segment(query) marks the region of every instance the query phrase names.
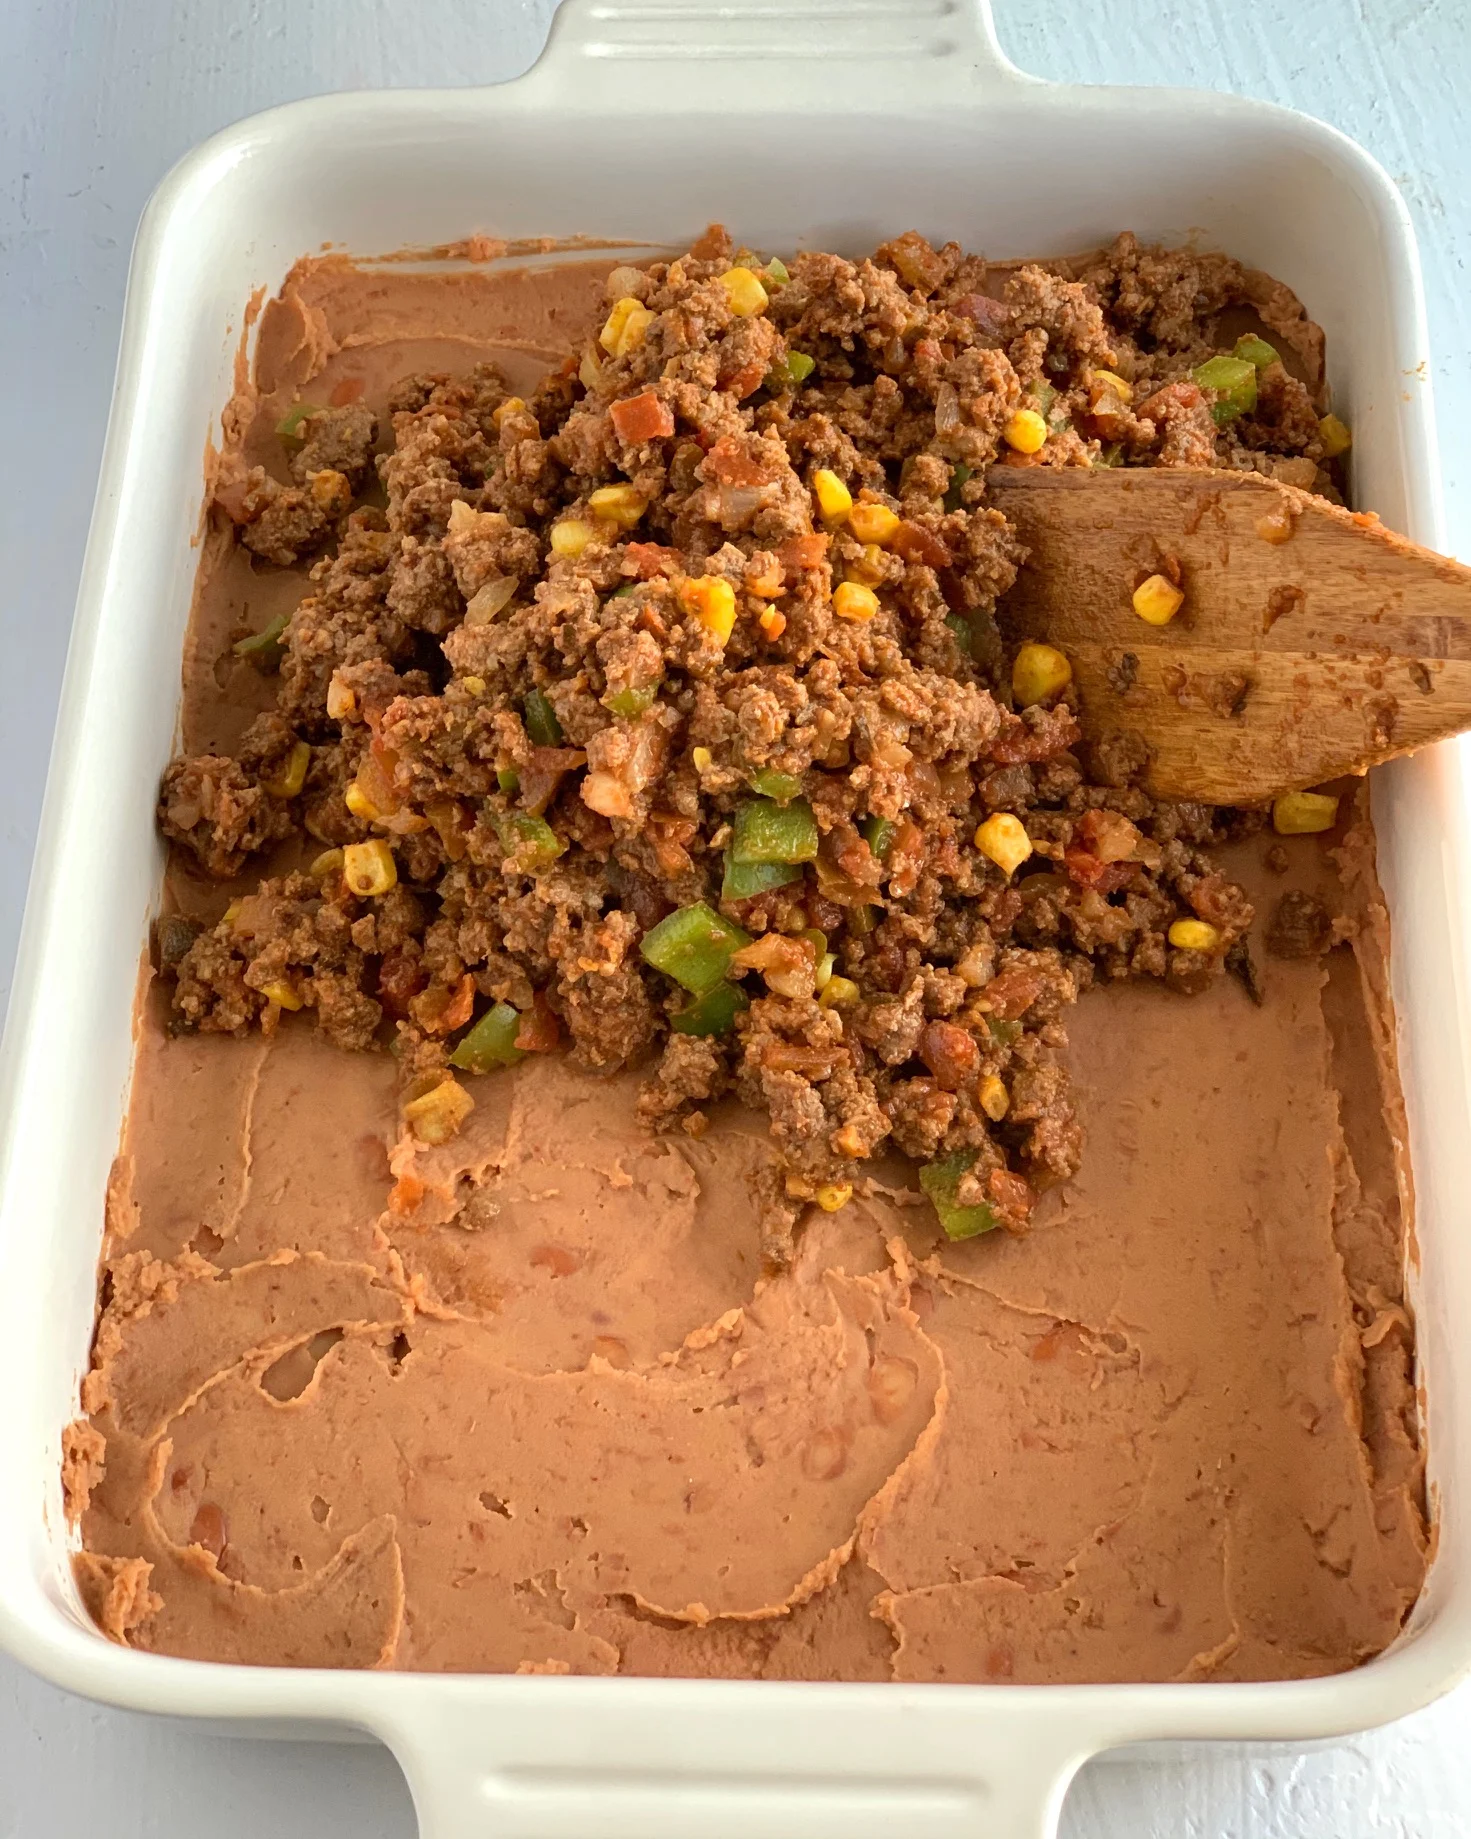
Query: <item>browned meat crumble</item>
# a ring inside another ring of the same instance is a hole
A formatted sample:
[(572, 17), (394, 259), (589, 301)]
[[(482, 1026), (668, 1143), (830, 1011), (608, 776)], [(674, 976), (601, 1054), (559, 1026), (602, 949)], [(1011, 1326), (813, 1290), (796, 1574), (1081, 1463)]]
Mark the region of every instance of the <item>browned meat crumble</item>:
[[(1065, 1010), (1097, 978), (1155, 977), (1188, 994), (1231, 967), (1248, 978), (1251, 906), (1213, 866), (1210, 847), (1259, 823), (1257, 815), (1154, 801), (1139, 788), (1148, 759), (1134, 735), (1081, 736), (1068, 691), (1018, 709), (996, 607), (1024, 557), (985, 489), (991, 464), (1233, 466), (1333, 493), (1312, 390), (1275, 363), (1262, 370), (1255, 410), (1220, 429), (1191, 370), (1218, 348), (1220, 316), (1240, 308), (1308, 345), (1314, 335), (1293, 299), (1225, 258), (1142, 248), (1128, 235), (1095, 261), (1019, 267), (994, 298), (983, 260), (906, 233), (861, 263), (813, 252), (762, 273), (764, 304), (721, 277), (760, 263), (712, 229), (685, 258), (611, 276), (609, 336), (570, 356), (522, 402), (492, 367), (401, 381), (384, 431), (360, 404), (306, 416), (288, 487), (257, 470), (221, 500), (245, 546), (278, 565), (324, 550), (280, 640), (277, 712), (256, 720), (235, 756), (175, 760), (158, 806), (163, 832), (214, 877), (303, 832), (321, 850), (309, 871), (268, 877), (197, 938), (169, 929), (179, 1025), (242, 1034), (302, 1007), (344, 1048), (390, 1043), (404, 1067), (406, 1103), (444, 1086), (454, 1044), (491, 1002), (520, 1010), (522, 1048), (569, 1047), (589, 1069), (647, 1060), (643, 1119), (699, 1134), (707, 1103), (729, 1091), (768, 1114), (785, 1166), (763, 1201), (768, 1258), (785, 1259), (804, 1205), (839, 1205), (867, 1159), (890, 1143), (917, 1160), (971, 1159), (956, 1204), (986, 1203), (1008, 1230), (1023, 1230), (1037, 1189), (1072, 1174), (1081, 1149), (1060, 1054)], [(639, 943), (663, 917), (703, 901), (754, 939), (734, 966), (751, 1001), (723, 1036), (670, 1032), (688, 995), (643, 959)], [(721, 901), (734, 818), (775, 773), (814, 815), (819, 850), (784, 887)], [(975, 844), (978, 823), (996, 812), (1020, 819), (1034, 853), (1010, 875)], [(363, 897), (349, 891), (342, 850), (378, 838), (389, 888)], [(1019, 407), (1044, 415), (1046, 445), (1027, 455), (1003, 439)], [(1276, 949), (1313, 949), (1316, 915), (1279, 915)], [(832, 473), (865, 516), (823, 515), (818, 473)], [(1211, 950), (1177, 949), (1166, 935), (1185, 916), (1216, 929)]]

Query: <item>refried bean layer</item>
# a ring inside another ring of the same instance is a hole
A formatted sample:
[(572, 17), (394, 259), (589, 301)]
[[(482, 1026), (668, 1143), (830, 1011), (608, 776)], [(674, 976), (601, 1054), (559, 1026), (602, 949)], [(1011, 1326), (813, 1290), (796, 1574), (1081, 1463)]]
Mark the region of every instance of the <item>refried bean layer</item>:
[[(278, 1664), (923, 1680), (1248, 1679), (1340, 1671), (1391, 1641), (1421, 1586), (1427, 1546), (1403, 1260), (1410, 1194), (1367, 801), (1346, 795), (1331, 832), (1280, 841), (1255, 814), (1150, 800), (1133, 736), (1083, 734), (1069, 689), (1006, 643), (1003, 595), (1023, 557), (984, 493), (990, 464), (1247, 466), (1337, 495), (1322, 432), (1321, 337), (1286, 290), (1224, 259), (1118, 245), (1078, 263), (988, 265), (906, 235), (861, 264), (815, 254), (768, 265), (713, 230), (681, 261), (615, 269), (607, 258), (448, 273), (304, 262), (266, 309), (226, 418), (185, 665), (183, 744), (159, 803), (171, 865), (142, 1012), (131, 1113), (110, 1193), (96, 1353), (64, 1457), (82, 1593), (105, 1633), (150, 1651)], [(1233, 349), (1257, 350), (1251, 403), (1197, 376)]]

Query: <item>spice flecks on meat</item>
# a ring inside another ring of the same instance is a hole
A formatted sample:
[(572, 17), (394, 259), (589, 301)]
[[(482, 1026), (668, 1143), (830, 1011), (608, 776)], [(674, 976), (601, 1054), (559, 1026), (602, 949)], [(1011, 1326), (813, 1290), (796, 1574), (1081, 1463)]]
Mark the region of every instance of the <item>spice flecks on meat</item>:
[[(1245, 420), (1223, 420), (1193, 375), (1210, 356), (1212, 315), (1249, 307), (1312, 367), (1311, 329), (1290, 300), (1229, 260), (1143, 249), (1127, 236), (1096, 261), (1000, 269), (907, 232), (857, 263), (821, 251), (767, 264), (714, 228), (679, 260), (614, 270), (606, 303), (561, 361), (519, 394), (495, 365), (403, 377), (381, 426), (364, 403), (295, 406), (280, 423), (281, 479), (259, 464), (218, 493), (240, 542), (273, 564), (320, 550), (300, 605), (241, 654), (279, 675), (276, 703), (232, 753), (174, 761), (159, 806), (164, 832), (210, 876), (232, 876), (292, 836), (303, 840), (291, 873), (268, 873), (181, 955), (174, 1004), (183, 1026), (241, 1034), (302, 1009), (341, 1046), (395, 1045), (412, 1104), (465, 1115), (445, 1070), (460, 1038), (498, 1003), (523, 1017), (515, 1053), (565, 1046), (589, 1069), (649, 1062), (644, 1119), (697, 1131), (707, 1098), (729, 1087), (768, 1116), (784, 1162), (766, 1197), (766, 1254), (783, 1264), (807, 1204), (843, 1194), (884, 1144), (955, 1170), (966, 1217), (1023, 1231), (1037, 1191), (1074, 1173), (1082, 1147), (1060, 1058), (1065, 1010), (1094, 980), (1149, 976), (1193, 992), (1218, 975), (1253, 917), (1212, 868), (1225, 814), (1152, 802), (1138, 787), (1146, 758), (1119, 736), (1084, 756), (1066, 674), (1019, 701), (994, 613), (1022, 558), (1010, 528), (984, 499), (991, 464), (1308, 464), (1327, 490), (1312, 389), (1274, 365)], [(705, 909), (741, 934), (702, 989), (649, 961), (640, 944), (661, 921)], [(995, 813), (1019, 829), (1012, 853), (977, 843)], [(1212, 951), (1172, 947), (1169, 928), (1202, 919)]]

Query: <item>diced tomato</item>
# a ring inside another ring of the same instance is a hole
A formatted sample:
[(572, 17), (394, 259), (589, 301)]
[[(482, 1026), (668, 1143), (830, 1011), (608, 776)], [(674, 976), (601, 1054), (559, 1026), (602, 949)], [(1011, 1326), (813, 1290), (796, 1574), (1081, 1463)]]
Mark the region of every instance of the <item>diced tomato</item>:
[(626, 545), (624, 553), (625, 561), (632, 564), (636, 579), (651, 580), (663, 575), (672, 574), (678, 567), (680, 558), (677, 551), (655, 543), (635, 542)]
[(820, 532), (812, 532), (790, 538), (783, 542), (777, 550), (778, 558), (789, 575), (802, 569), (816, 567), (828, 557), (828, 537)]
[(1064, 704), (1046, 712), (1045, 718), (1032, 729), (1017, 716), (1004, 715), (1001, 733), (987, 751), (987, 757), (996, 764), (1004, 765), (1035, 762), (1053, 758), (1064, 752), (1080, 738), (1081, 731), (1074, 715)]
[(1198, 385), (1191, 381), (1179, 381), (1162, 386), (1137, 405), (1136, 413), (1142, 418), (1157, 419), (1172, 407), (1188, 411), (1197, 407), (1202, 401), (1202, 393)]
[(452, 1033), (470, 1023), (474, 1008), (475, 986), (473, 978), (467, 971), (452, 988), (431, 989), (414, 1004), (414, 1014), (428, 1032), (440, 1034)]
[(939, 537), (922, 526), (908, 520), (902, 520), (890, 540), (890, 549), (905, 560), (926, 565), (936, 569), (948, 567), (953, 559), (951, 552)]
[(560, 1039), (560, 1025), (543, 992), (536, 991), (532, 1009), (523, 1012), (520, 1027), (514, 1042), (515, 1048), (527, 1052), (544, 1052), (554, 1050)]
[(1087, 850), (1071, 847), (1064, 851), (1064, 865), (1069, 876), (1077, 885), (1105, 894), (1113, 892), (1128, 884), (1134, 873), (1134, 864), (1126, 861), (1104, 862)]
[(710, 449), (704, 464), (705, 477), (727, 484), (752, 486), (767, 484), (771, 477), (769, 469), (764, 463), (751, 455), (743, 438), (727, 435), (719, 439)]
[(365, 381), (362, 377), (344, 377), (334, 386), (329, 396), (330, 405), (336, 407), (345, 406), (360, 400), (364, 393)]
[(985, 987), (984, 996), (990, 1013), (1000, 1020), (1018, 1020), (1042, 992), (1047, 979), (1038, 971), (1023, 965), (1001, 972)]
[(1134, 824), (1120, 813), (1099, 808), (1086, 811), (1079, 822), (1077, 829), (1080, 845), (1104, 863), (1122, 862), (1132, 858), (1142, 837)]
[(884, 865), (885, 877), (893, 894), (902, 897), (912, 892), (917, 882), (926, 852), (924, 833), (914, 821), (905, 819), (898, 828), (891, 843)]
[(400, 1018), (408, 1015), (410, 1002), (426, 987), (428, 977), (418, 957), (403, 948), (385, 954), (380, 965), (377, 982), (378, 995), (389, 1015)]
[(752, 360), (730, 374), (722, 373), (718, 379), (718, 387), (730, 393), (738, 400), (744, 399), (760, 387), (765, 379), (769, 367), (764, 361)]
[(980, 1050), (974, 1037), (964, 1028), (955, 1023), (936, 1021), (926, 1025), (919, 1040), (919, 1054), (943, 1090), (956, 1093), (975, 1080), (980, 1064)]
[(988, 1195), (1005, 1222), (1019, 1227), (1028, 1217), (1036, 1201), (1036, 1194), (1025, 1178), (1009, 1170), (998, 1168), (989, 1172), (986, 1183)]
[(615, 430), (621, 440), (631, 445), (674, 435), (674, 421), (671, 411), (650, 389), (636, 396), (616, 402), (610, 407), (610, 416)]

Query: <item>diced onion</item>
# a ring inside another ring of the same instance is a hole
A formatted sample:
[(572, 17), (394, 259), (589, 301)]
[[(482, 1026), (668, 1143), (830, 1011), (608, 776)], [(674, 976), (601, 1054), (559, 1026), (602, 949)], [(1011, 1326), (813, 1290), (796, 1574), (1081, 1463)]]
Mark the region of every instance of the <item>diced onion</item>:
[(464, 622), (467, 626), (474, 627), (489, 623), (513, 599), (519, 584), (519, 577), (514, 576), (493, 577), (482, 585), (468, 602)]

